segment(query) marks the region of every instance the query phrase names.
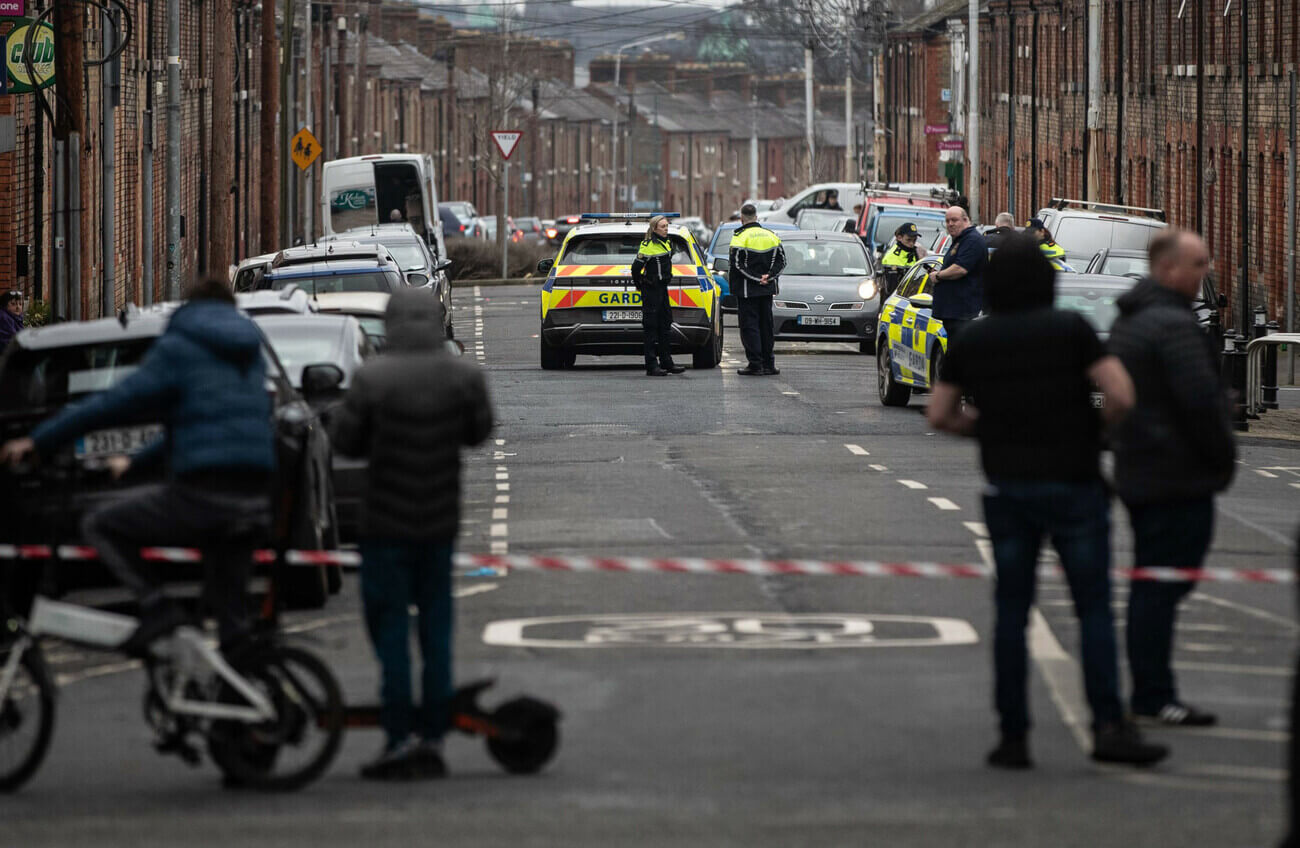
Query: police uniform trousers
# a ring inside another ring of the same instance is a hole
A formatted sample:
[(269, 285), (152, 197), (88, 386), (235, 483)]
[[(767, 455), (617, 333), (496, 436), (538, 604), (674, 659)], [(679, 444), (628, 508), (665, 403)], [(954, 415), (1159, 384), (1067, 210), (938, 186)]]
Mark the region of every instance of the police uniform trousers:
[(738, 320), (741, 339), (750, 367), (756, 369), (775, 368), (774, 354), (773, 295), (767, 295), (750, 297), (738, 297)]
[(641, 290), (642, 310), (642, 320), (645, 364), (647, 369), (655, 367), (656, 363), (662, 368), (667, 369), (674, 365), (671, 354), (672, 328), (673, 320), (667, 286), (661, 285), (651, 285)]

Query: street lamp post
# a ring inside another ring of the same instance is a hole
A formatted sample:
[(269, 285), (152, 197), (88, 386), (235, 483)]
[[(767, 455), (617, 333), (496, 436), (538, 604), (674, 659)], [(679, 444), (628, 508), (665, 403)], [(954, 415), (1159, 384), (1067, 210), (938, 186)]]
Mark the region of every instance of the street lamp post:
[(611, 158), (610, 211), (615, 210), (617, 200), (618, 150), (619, 116), (620, 112), (618, 91), (621, 73), (621, 57), (623, 51), (664, 40), (683, 40), (684, 32), (677, 31), (636, 40), (620, 46), (615, 50), (615, 72), (613, 85), (614, 115), (612, 125)]

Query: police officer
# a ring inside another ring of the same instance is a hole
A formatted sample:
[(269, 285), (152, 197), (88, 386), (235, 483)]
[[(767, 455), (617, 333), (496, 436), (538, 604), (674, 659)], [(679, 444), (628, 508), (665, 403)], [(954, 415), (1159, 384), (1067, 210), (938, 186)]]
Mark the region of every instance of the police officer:
[(908, 268), (925, 255), (925, 249), (917, 246), (919, 232), (914, 222), (907, 222), (896, 228), (894, 245), (884, 255), (881, 260), (884, 272), (885, 286), (885, 296), (891, 295)]
[(685, 367), (674, 364), (671, 355), (671, 331), (673, 322), (668, 290), (672, 277), (672, 245), (668, 237), (669, 225), (666, 216), (658, 215), (652, 218), (631, 269), (632, 279), (641, 296), (646, 376), (662, 376), (684, 373)]
[(748, 361), (747, 367), (736, 372), (742, 376), (775, 375), (781, 373), (775, 366), (773, 349), (774, 339), (772, 304), (773, 296), (779, 292), (779, 275), (786, 265), (786, 257), (778, 236), (757, 224), (757, 208), (750, 202), (741, 207), (741, 225), (735, 232), (730, 243), (729, 281), (732, 292), (737, 295), (740, 333)]
[(1055, 270), (1073, 272), (1074, 270), (1065, 260), (1066, 253), (1062, 247), (1054, 241), (1052, 235), (1041, 218), (1033, 218), (1027, 224), (1026, 228), (1032, 236), (1038, 240), (1040, 250)]

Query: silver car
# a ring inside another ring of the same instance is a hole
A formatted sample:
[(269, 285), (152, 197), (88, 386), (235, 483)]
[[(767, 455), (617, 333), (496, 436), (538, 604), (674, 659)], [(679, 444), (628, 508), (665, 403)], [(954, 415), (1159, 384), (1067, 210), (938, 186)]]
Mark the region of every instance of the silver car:
[(788, 266), (780, 276), (779, 291), (773, 301), (774, 333), (777, 341), (828, 341), (857, 342), (862, 353), (874, 353), (874, 336), (881, 303), (872, 261), (859, 238), (853, 234), (809, 231), (781, 233)]

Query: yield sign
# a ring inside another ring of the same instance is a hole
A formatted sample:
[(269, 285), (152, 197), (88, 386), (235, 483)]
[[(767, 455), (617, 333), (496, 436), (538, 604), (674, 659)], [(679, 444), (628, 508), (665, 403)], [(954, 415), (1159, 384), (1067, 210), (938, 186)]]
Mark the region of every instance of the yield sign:
[(504, 160), (509, 160), (517, 145), (522, 136), (522, 132), (518, 131), (493, 131), (491, 135)]

